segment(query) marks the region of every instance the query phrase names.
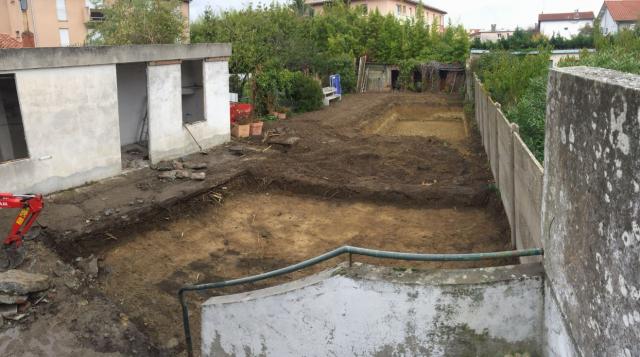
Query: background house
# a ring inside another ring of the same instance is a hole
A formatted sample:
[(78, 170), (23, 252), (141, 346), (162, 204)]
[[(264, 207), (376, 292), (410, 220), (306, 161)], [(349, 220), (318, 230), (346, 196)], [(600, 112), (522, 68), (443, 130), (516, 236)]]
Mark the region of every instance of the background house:
[[(417, 7), (421, 5), (421, 1), (409, 0), (353, 0), (349, 3), (351, 7), (356, 7), (360, 6), (365, 8), (369, 12), (377, 10), (384, 16), (391, 14), (397, 18), (403, 20), (415, 19)], [(434, 22), (438, 23), (441, 29), (444, 29), (444, 16), (447, 12), (429, 5), (422, 3), (424, 16), (425, 21), (430, 24)], [(306, 0), (306, 3), (312, 7), (316, 14), (321, 14), (323, 10), (323, 6), (331, 1), (326, 0)]]
[(550, 38), (556, 35), (569, 39), (579, 34), (581, 29), (587, 26), (593, 26), (593, 24), (595, 17), (593, 12), (580, 12), (578, 9), (570, 13), (555, 13), (539, 14), (538, 19), (538, 26), (539, 32)]
[[(27, 47), (59, 47), (84, 45), (88, 31), (86, 23), (90, 21), (100, 21), (104, 18), (99, 8), (101, 1), (95, 3), (90, 0), (48, 0), (44, 1), (24, 0), (0, 0), (0, 34), (5, 34), (21, 42), (25, 36), (28, 43), (33, 42), (33, 46), (23, 46)], [(190, 0), (183, 0), (181, 7), (183, 15), (187, 20), (189, 16), (189, 6)], [(31, 32), (34, 39), (29, 38)]]
[(624, 28), (634, 28), (640, 17), (640, 0), (619, 0), (615, 1), (605, 1), (602, 6), (597, 19), (600, 21), (601, 31), (605, 34), (615, 33)]
[(495, 42), (501, 39), (506, 39), (512, 36), (515, 30), (502, 29), (498, 29), (496, 24), (492, 24), (490, 30), (474, 30), (470, 32), (470, 36), (471, 40), (475, 40), (477, 37), (482, 42)]

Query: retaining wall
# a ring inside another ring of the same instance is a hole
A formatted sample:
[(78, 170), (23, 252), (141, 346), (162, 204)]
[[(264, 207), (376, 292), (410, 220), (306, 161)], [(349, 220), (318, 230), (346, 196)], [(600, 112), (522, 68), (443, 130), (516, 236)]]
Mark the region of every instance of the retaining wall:
[(203, 306), (202, 317), (202, 356), (468, 356), (501, 356), (523, 353), (533, 356), (542, 355), (543, 303), (543, 277), (541, 264), (530, 264), (478, 269), (418, 271), (400, 271), (392, 268), (359, 265), (349, 268), (344, 266), (276, 287), (240, 294), (210, 298)]
[[(543, 181), (543, 168), (519, 136), (517, 125), (510, 123), (503, 114), (499, 103), (494, 102), (477, 77), (474, 76), (475, 115), (477, 124), (496, 184), (510, 224), (512, 233), (512, 243), (517, 249), (536, 248), (544, 247), (540, 229), (541, 218)], [(541, 257), (521, 257), (521, 262), (541, 261)]]

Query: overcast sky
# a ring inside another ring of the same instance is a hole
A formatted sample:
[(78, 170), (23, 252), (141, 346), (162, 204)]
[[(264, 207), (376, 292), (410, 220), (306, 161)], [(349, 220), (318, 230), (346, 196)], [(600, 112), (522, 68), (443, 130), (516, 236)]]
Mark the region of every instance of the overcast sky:
[[(423, 0), (425, 4), (432, 5), (448, 12), (448, 17), (455, 23), (461, 23), (467, 28), (474, 28), (487, 29), (492, 24), (497, 24), (498, 28), (528, 27), (537, 22), (537, 15), (542, 12), (548, 13), (555, 12), (570, 12), (576, 9), (583, 11), (593, 11), (596, 16), (604, 0), (467, 0)], [(196, 19), (208, 5), (215, 10), (238, 9), (246, 6), (253, 1), (247, 0), (193, 0), (191, 4), (191, 20)], [(252, 3), (270, 3), (272, 0), (256, 0)], [(283, 0), (279, 2), (289, 2)]]

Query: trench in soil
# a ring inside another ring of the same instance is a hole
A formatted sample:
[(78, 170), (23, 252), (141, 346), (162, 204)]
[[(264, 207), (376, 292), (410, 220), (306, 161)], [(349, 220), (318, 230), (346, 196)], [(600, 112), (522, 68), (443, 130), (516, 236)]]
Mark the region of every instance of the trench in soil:
[[(318, 255), (343, 245), (349, 245), (393, 251), (435, 253), (488, 252), (510, 249), (509, 235), (495, 210), (487, 208), (483, 202), (471, 207), (431, 207), (427, 204), (406, 206), (382, 201), (329, 198), (283, 190), (277, 183), (265, 184), (269, 179), (242, 176), (205, 194), (185, 201), (170, 209), (159, 212), (144, 222), (133, 227), (114, 229), (111, 234), (119, 239), (108, 241), (83, 240), (77, 244), (78, 255), (96, 254), (102, 258), (102, 274), (98, 283), (99, 289), (120, 306), (160, 348), (173, 337), (183, 341), (181, 315), (176, 293), (180, 286), (238, 278), (277, 269)], [(394, 108), (373, 125), (370, 134), (395, 135), (437, 136), (455, 146), (467, 139), (467, 132), (461, 111), (411, 106), (407, 108)], [(212, 292), (195, 293), (190, 296), (192, 326), (197, 350), (199, 327), (199, 304), (211, 296), (255, 289), (290, 281), (335, 265), (346, 258), (339, 258), (307, 270), (264, 282)], [(357, 261), (416, 268), (466, 268), (516, 263), (512, 260), (446, 263), (391, 262), (359, 257)]]
[(379, 119), (375, 121), (368, 131), (370, 133), (382, 135), (397, 136), (420, 136), (427, 137), (431, 136), (436, 137), (460, 149), (465, 140), (468, 138), (469, 132), (464, 114), (458, 107), (450, 106), (435, 106), (427, 104), (411, 104), (407, 105), (396, 105), (384, 112)]

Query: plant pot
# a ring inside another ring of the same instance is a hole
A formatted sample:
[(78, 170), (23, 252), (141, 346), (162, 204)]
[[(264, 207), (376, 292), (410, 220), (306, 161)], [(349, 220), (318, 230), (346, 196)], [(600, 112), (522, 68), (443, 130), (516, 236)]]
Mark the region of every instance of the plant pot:
[(258, 136), (262, 135), (263, 124), (265, 124), (261, 121), (259, 122), (251, 123), (250, 126), (250, 135), (253, 136)]
[(231, 135), (238, 138), (242, 138), (249, 137), (250, 133), (250, 124), (242, 125), (237, 124), (231, 127)]
[(277, 117), (278, 117), (279, 120), (283, 120), (287, 118), (287, 114), (285, 113), (278, 113)]

